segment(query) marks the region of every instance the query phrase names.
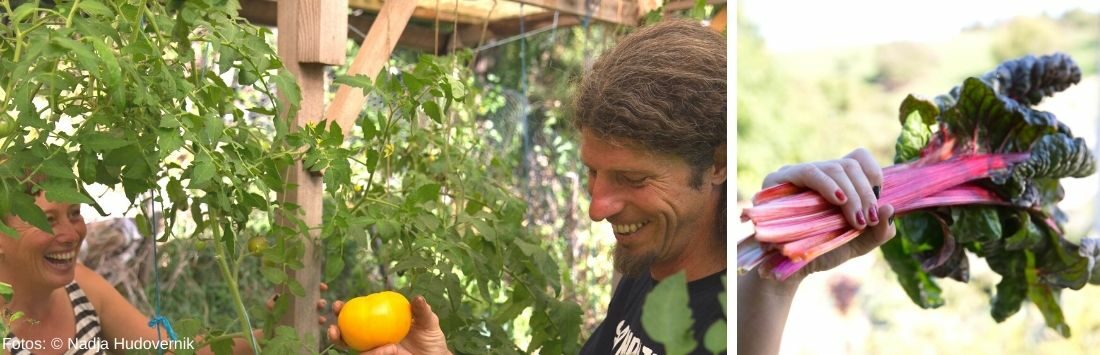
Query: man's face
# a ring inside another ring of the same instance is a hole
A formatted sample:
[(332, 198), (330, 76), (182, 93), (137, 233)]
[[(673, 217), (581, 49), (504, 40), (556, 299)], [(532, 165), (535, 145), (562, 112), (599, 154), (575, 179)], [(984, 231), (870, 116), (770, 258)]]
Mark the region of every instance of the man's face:
[[(692, 170), (688, 163), (677, 157), (651, 152), (636, 145), (618, 144), (582, 129), (581, 158), (588, 170), (588, 191), (591, 197), (589, 212), (592, 221), (607, 220), (612, 224), (616, 240), (614, 263), (616, 270), (628, 276), (639, 276), (654, 266), (675, 266), (684, 262), (682, 254), (690, 246), (700, 246), (702, 238), (712, 238), (714, 231), (714, 197), (717, 192), (706, 179), (700, 190), (689, 186)], [(704, 170), (704, 176), (714, 170)]]

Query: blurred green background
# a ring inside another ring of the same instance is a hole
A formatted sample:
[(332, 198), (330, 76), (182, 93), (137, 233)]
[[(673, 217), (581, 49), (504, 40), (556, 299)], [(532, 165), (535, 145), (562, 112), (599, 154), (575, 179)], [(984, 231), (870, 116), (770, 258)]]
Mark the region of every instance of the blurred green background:
[[(882, 166), (892, 163), (894, 142), (900, 130), (896, 111), (903, 98), (910, 93), (931, 97), (948, 91), (967, 77), (980, 75), (1004, 60), (1059, 51), (1070, 54), (1084, 70), (1081, 83), (1043, 102), (1038, 108), (1053, 113), (1095, 148), (1100, 107), (1100, 76), (1096, 75), (1100, 49), (1100, 4), (1081, 2), (1034, 3), (978, 1), (959, 5), (949, 2), (914, 3), (845, 1), (815, 4), (753, 0), (739, 2), (737, 12), (737, 201), (742, 208), (759, 188), (765, 175), (787, 164), (838, 158), (861, 146), (871, 151)], [(1045, 327), (1041, 315), (1032, 303), (1000, 325), (990, 317), (989, 297), (999, 277), (985, 263), (972, 257), (970, 284), (941, 280), (946, 306), (924, 311), (910, 301), (877, 250), (831, 271), (811, 276), (802, 284), (787, 323), (781, 354), (883, 354), (1089, 354), (1100, 348), (1100, 302), (1100, 287), (1088, 286), (1079, 291), (1062, 292), (1061, 302), (1074, 335), (1067, 340)], [(1095, 177), (1063, 180), (1067, 197), (1059, 206), (1070, 215), (1066, 238), (1075, 241), (1094, 233), (1094, 202), (1100, 181)], [(749, 225), (735, 227), (736, 238), (752, 233)]]

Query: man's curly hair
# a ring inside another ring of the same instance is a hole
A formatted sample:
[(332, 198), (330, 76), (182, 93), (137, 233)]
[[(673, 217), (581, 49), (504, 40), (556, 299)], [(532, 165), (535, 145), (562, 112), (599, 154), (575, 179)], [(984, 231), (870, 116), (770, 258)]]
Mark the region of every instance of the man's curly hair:
[(581, 80), (574, 94), (572, 124), (579, 130), (589, 130), (598, 136), (639, 145), (654, 152), (669, 154), (682, 158), (693, 167), (692, 188), (699, 188), (702, 183), (702, 171), (714, 163), (714, 149), (726, 142), (727, 88), (727, 44), (723, 36), (699, 24), (684, 20), (667, 20), (642, 28), (625, 37), (612, 49), (599, 58)]

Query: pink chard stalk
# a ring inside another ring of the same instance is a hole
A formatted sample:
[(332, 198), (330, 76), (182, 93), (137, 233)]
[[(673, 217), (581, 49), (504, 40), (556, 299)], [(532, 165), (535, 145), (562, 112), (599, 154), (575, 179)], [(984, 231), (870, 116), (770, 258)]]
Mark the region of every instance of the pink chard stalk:
[[(944, 304), (933, 276), (968, 282), (968, 252), (984, 259), (1002, 278), (992, 299), (992, 316), (1000, 322), (1018, 311), (1025, 297), (1037, 305), (1051, 328), (1068, 337), (1070, 328), (1065, 324), (1056, 295), (1063, 288), (1079, 289), (1087, 283), (1100, 284), (1099, 253), (1063, 239), (1065, 216), (1056, 206), (1065, 194), (1058, 179), (1091, 175), (1097, 167), (1090, 149), (1053, 115), (1030, 107), (1080, 80), (1080, 69), (1068, 56), (1060, 53), (1039, 57), (1029, 56), (1006, 62), (981, 77), (969, 78), (946, 94), (929, 100), (910, 95), (901, 104), (899, 117), (902, 129), (896, 143), (895, 165), (885, 168), (879, 203), (894, 205), (898, 235), (880, 248), (905, 291), (920, 307), (933, 308)], [(741, 219), (752, 222), (756, 232), (738, 245), (738, 270), (742, 273), (758, 268), (783, 281), (819, 257), (855, 239), (863, 232), (847, 223), (839, 206), (833, 205), (813, 191), (786, 183), (764, 189), (753, 196), (753, 206), (744, 210)], [(1096, 241), (1086, 239), (1081, 245), (1098, 245)]]

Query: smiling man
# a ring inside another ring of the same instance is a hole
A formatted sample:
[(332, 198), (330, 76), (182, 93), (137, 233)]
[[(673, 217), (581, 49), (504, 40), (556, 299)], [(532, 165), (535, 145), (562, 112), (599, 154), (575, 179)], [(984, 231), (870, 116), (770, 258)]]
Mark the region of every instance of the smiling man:
[[(574, 94), (574, 124), (581, 136), (581, 158), (588, 170), (589, 214), (592, 220), (612, 223), (616, 244), (613, 255), (615, 268), (625, 276), (614, 293), (605, 319), (588, 340), (580, 354), (665, 354), (664, 348), (649, 337), (641, 327), (641, 310), (646, 296), (660, 280), (683, 271), (687, 276), (697, 349), (692, 353), (709, 354), (701, 345), (707, 327), (726, 317), (718, 296), (724, 289), (721, 278), (726, 275), (726, 38), (698, 24), (680, 20), (670, 20), (638, 30), (622, 39), (616, 47), (602, 56), (585, 75)], [(380, 347), (363, 354), (450, 354), (445, 337), (430, 306), (421, 300), (413, 304), (414, 327), (401, 343)], [(327, 336), (336, 344), (342, 343), (338, 328), (330, 327)], [(337, 315), (343, 305), (338, 301), (333, 307)]]
[(714, 321), (725, 318), (718, 296), (724, 289), (722, 282), (726, 267), (726, 38), (696, 23), (674, 20), (643, 28), (622, 39), (615, 48), (600, 57), (578, 86), (574, 99), (575, 112), (573, 123), (581, 135), (581, 158), (588, 170), (589, 213), (591, 220), (611, 223), (616, 241), (613, 256), (615, 269), (625, 275), (612, 298), (607, 316), (582, 349), (582, 354), (664, 354), (664, 348), (652, 340), (641, 327), (641, 312), (645, 297), (660, 281), (683, 270), (687, 276), (698, 353), (706, 353), (702, 345), (704, 332)]

